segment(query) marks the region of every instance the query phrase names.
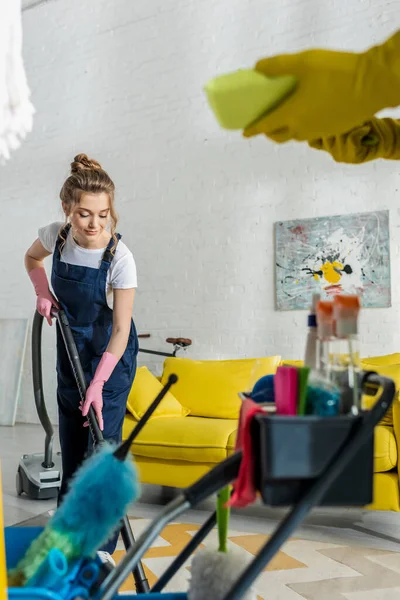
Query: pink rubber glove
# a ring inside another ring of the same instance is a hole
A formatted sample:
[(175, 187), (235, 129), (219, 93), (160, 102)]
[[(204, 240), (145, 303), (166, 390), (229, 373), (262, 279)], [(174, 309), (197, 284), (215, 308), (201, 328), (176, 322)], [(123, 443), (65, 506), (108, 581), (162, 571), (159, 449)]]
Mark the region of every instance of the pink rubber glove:
[(112, 354), (108, 352), (105, 352), (102, 357), (97, 368), (92, 381), (86, 393), (85, 401), (82, 408), (82, 414), (85, 418), (88, 414), (90, 406), (93, 406), (100, 429), (103, 430), (104, 428), (102, 413), (103, 402), (102, 393), (105, 382), (109, 379), (114, 369), (118, 362), (118, 359)]
[(38, 267), (30, 271), (28, 274), (33, 284), (37, 297), (36, 307), (38, 312), (44, 317), (46, 318), (50, 326), (52, 325), (51, 311), (53, 307), (59, 309), (59, 306), (56, 300), (50, 291), (47, 276), (44, 268)]

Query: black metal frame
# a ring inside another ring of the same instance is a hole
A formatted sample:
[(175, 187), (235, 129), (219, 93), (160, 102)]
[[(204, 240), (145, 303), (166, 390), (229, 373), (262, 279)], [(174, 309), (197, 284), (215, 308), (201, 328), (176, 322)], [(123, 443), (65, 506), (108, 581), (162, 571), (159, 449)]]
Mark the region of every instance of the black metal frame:
[(177, 348), (173, 353), (169, 353), (160, 351), (151, 350), (142, 348), (139, 348), (139, 352), (145, 353), (147, 354), (160, 356), (167, 357), (174, 357), (176, 356)]
[[(165, 357), (176, 357), (177, 352), (181, 349), (183, 349), (183, 347), (175, 344), (173, 352), (170, 353), (161, 351), (153, 350), (148, 349), (139, 347), (139, 352), (151, 355), (153, 355)], [(139, 335), (139, 338), (147, 338), (151, 336), (147, 335), (143, 336)]]
[(173, 561), (157, 581), (151, 589), (149, 593), (154, 593), (161, 592), (173, 577), (184, 564), (191, 555), (196, 550), (211, 531), (217, 525), (217, 518), (216, 511), (214, 511), (207, 520), (190, 540), (177, 557)]

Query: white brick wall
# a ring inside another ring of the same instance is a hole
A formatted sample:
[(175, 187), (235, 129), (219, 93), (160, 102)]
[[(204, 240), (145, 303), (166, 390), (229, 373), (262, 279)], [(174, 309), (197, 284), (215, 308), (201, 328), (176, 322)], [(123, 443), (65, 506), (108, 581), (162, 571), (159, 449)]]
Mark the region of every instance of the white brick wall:
[[(58, 192), (75, 152), (85, 152), (101, 161), (115, 179), (121, 231), (136, 257), (141, 285), (135, 310), (138, 330), (152, 333), (151, 347), (164, 347), (165, 336), (182, 334), (194, 338), (192, 356), (217, 358), (279, 353), (288, 358), (302, 357), (306, 313), (276, 313), (274, 307), (273, 222), (280, 219), (317, 216), (384, 208), (390, 208), (393, 288), (393, 309), (366, 311), (363, 317), (363, 338), (365, 355), (400, 350), (398, 262), (400, 245), (399, 164), (381, 162), (356, 168), (337, 165), (327, 157), (299, 145), (275, 146), (262, 139), (247, 141), (219, 129), (205, 103), (202, 86), (213, 75), (251, 64), (263, 55), (318, 45), (359, 50), (389, 35), (398, 21), (398, 5), (390, 0), (339, 0), (332, 2), (317, 0), (201, 0), (120, 0), (112, 2), (93, 0), (56, 0), (24, 12), (25, 60), (37, 112), (34, 132), (5, 168), (0, 169), (0, 209), (3, 223), (0, 304), (0, 318), (31, 316), (35, 298), (23, 269), (23, 255), (41, 225), (60, 216)], [(45, 382), (51, 417), (55, 419), (54, 332), (44, 327)], [(19, 416), (22, 420), (34, 420), (29, 362), (27, 358)]]

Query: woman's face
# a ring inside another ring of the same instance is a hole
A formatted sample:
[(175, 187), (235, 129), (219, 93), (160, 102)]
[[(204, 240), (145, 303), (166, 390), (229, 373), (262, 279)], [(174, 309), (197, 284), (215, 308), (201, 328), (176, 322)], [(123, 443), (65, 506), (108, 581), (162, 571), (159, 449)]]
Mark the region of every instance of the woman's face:
[(97, 194), (86, 193), (82, 194), (80, 201), (74, 208), (70, 216), (74, 236), (79, 244), (85, 247), (101, 247), (104, 245), (107, 231), (106, 227), (109, 221), (110, 211), (110, 200), (108, 194), (104, 192)]

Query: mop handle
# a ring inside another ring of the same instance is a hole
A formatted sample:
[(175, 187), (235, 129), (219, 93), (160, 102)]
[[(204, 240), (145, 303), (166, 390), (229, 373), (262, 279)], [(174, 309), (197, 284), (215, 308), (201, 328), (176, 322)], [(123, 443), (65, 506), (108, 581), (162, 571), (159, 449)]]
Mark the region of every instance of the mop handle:
[(226, 506), (231, 496), (230, 491), (230, 486), (228, 485), (220, 490), (217, 495), (216, 510), (217, 522), (218, 536), (219, 544), (218, 551), (226, 553), (227, 551), (227, 546), (228, 532), (230, 512), (230, 508)]
[(192, 507), (196, 506), (218, 491), (222, 488), (231, 483), (237, 479), (242, 458), (242, 451), (238, 450), (233, 454), (223, 461), (217, 464), (212, 470), (207, 473), (200, 479), (184, 490), (184, 495)]
[(134, 441), (159, 405), (174, 384), (178, 381), (178, 377), (174, 374), (170, 374), (167, 382), (160, 391), (157, 396), (153, 401), (125, 441), (121, 443), (114, 453), (114, 456), (122, 460), (124, 460), (128, 453)]
[[(77, 349), (71, 328), (69, 324), (67, 316), (63, 310), (52, 310), (52, 314), (57, 320), (64, 342), (71, 366), (82, 402), (84, 402), (87, 389), (87, 385)], [(90, 431), (93, 439), (94, 445), (100, 445), (104, 443), (104, 439), (97, 420), (93, 407), (91, 405), (87, 417)]]

